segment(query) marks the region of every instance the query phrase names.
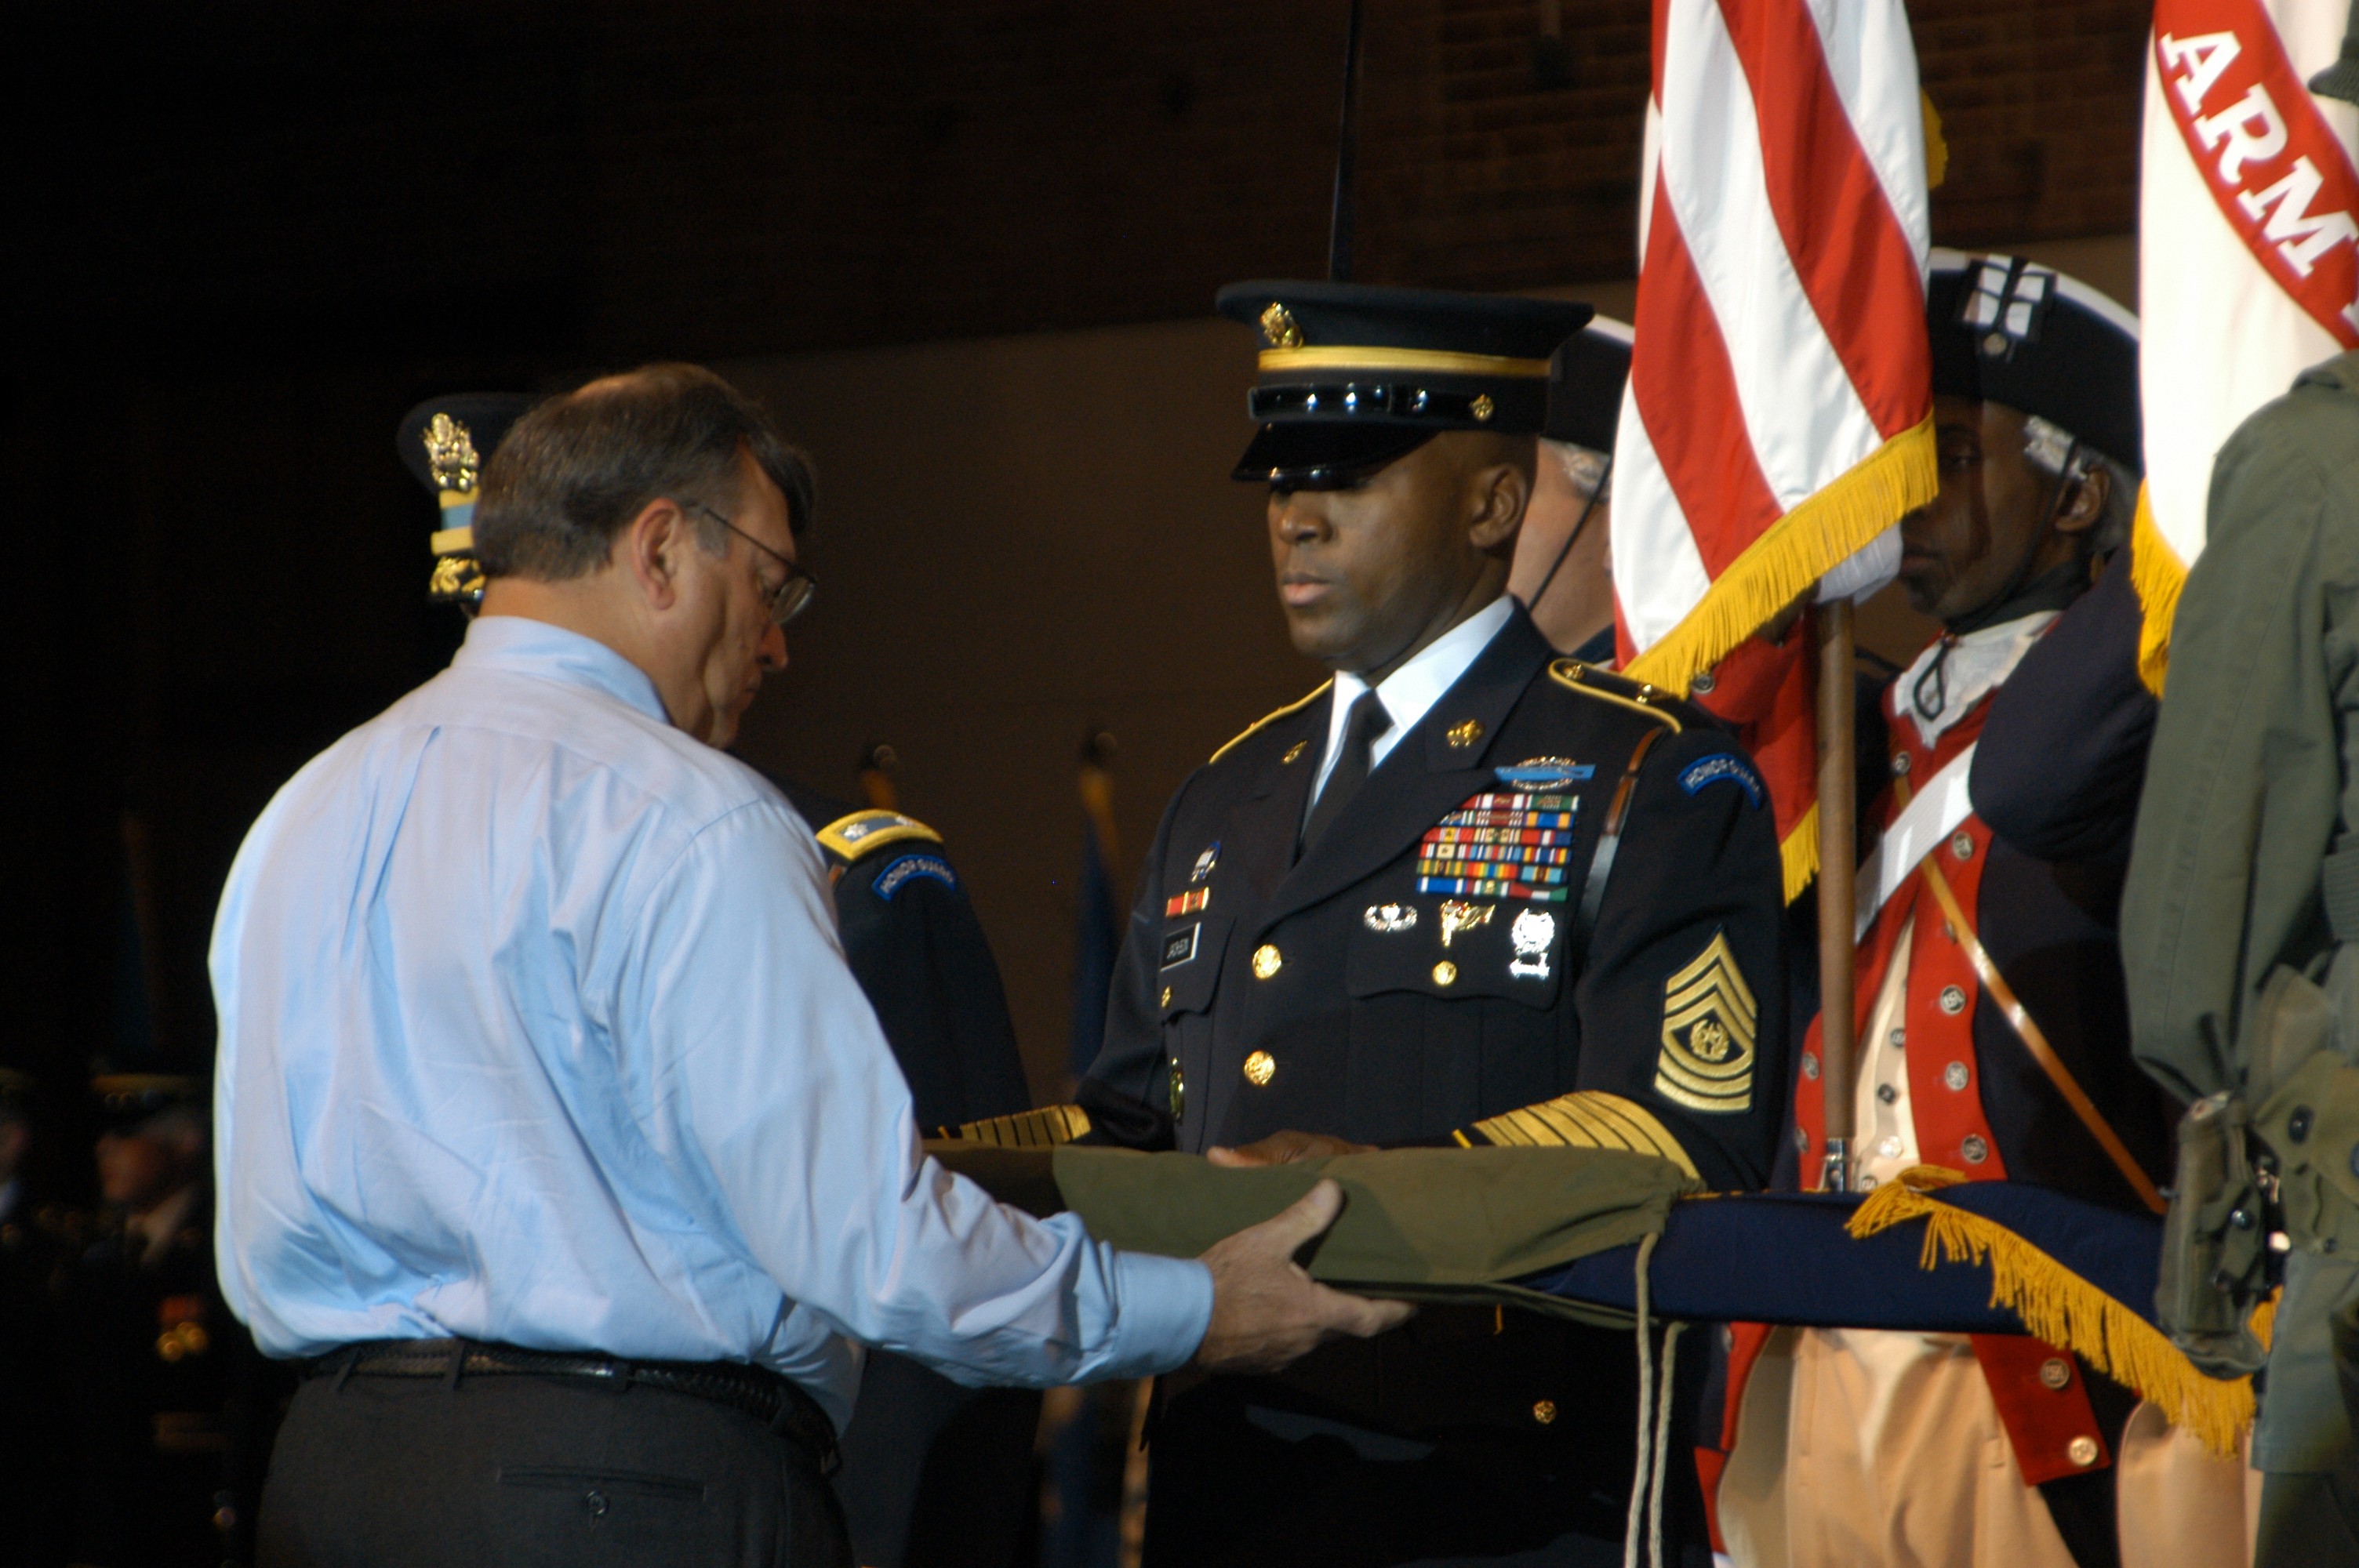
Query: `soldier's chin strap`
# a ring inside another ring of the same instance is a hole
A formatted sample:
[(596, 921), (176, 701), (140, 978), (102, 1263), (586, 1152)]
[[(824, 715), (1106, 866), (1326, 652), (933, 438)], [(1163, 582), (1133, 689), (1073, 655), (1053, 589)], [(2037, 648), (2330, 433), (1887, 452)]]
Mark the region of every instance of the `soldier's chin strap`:
[(1612, 453), (1607, 453), (1581, 513), (1544, 578), (1533, 592), (1527, 610), (1536, 612), (1545, 595), (1607, 492), (1613, 463)]
[(2064, 450), (2056, 483), (2035, 532), (2002, 590), (1976, 610), (1945, 622), (1939, 650), (1910, 692), (1910, 701), (1917, 713), (1928, 722), (1940, 719), (1947, 705), (1946, 666), (1950, 652), (1962, 636), (2043, 610), (2062, 610), (2086, 587), (2087, 565), (2078, 558), (2032, 578), (2033, 567), (2061, 514), (2066, 498), (2082, 477), (2075, 475), (2074, 464), (2082, 444), (2074, 437)]

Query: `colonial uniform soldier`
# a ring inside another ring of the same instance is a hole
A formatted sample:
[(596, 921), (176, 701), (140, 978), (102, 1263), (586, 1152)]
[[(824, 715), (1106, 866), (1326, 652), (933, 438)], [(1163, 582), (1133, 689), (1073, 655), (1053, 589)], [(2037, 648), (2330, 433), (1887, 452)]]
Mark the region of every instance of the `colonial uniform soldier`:
[[(2085, 601), (2097, 557), (2125, 540), (2140, 457), (2135, 319), (2072, 278), (2003, 258), (1937, 256), (1929, 295), (1941, 493), (1903, 522), (1902, 586), (1945, 629), (1881, 694), (1886, 785), (1866, 816), (1878, 829), (1860, 875), (1854, 1184), (1867, 1191), (1920, 1162), (1950, 1167), (1973, 1179), (2029, 1181), (2135, 1211), (2156, 1205), (2174, 1110), (2131, 1064), (2114, 923), (2125, 864), (2124, 803), (2136, 792), (2147, 708), (2135, 688), (2136, 620), (2117, 613), (2126, 568)], [(1740, 1563), (2116, 1564), (2115, 1481), (2135, 1397), (2069, 1354), (2027, 1337), (1826, 1331), (1778, 1334), (1738, 1337), (1740, 1419), (1716, 1502), (1726, 1542)], [(2236, 1551), (2235, 1474), (2148, 1418), (2135, 1438), (2178, 1459), (2140, 1468), (2227, 1498), (2225, 1549)], [(1807, 1185), (1826, 1124), (1814, 1021), (1799, 1061), (1793, 1140)], [(2050, 635), (2082, 661), (2044, 660), (2003, 724), (1995, 719), (2019, 665)], [(1977, 808), (1987, 789), (2032, 830), (2030, 846), (1997, 837)], [(2197, 1562), (2224, 1543), (2180, 1540)]]
[[(1759, 1186), (1773, 1159), (1784, 1061), (1779, 860), (1757, 774), (1731, 741), (1692, 708), (1553, 653), (1504, 586), (1531, 484), (1551, 353), (1588, 319), (1583, 306), (1315, 283), (1246, 283), (1223, 291), (1219, 307), (1266, 338), (1249, 410), (1261, 425), (1234, 477), (1266, 485), (1278, 592), (1296, 647), (1335, 670), (1333, 680), (1244, 731), (1186, 781), (1162, 816), (1115, 973), (1104, 1047), (1066, 1117), (1096, 1139), (1247, 1162), (1377, 1144), (1574, 1144), (1656, 1153), (1722, 1188)], [(1428, 1309), (1404, 1329), (1341, 1354), (1327, 1346), (1282, 1378), (1165, 1379), (1152, 1428), (1147, 1558), (1156, 1563), (1619, 1560), (1637, 1421), (1632, 1336), (1510, 1312)], [(1669, 1498), (1669, 1538), (1695, 1563), (1708, 1552), (1690, 1477)]]
[(2225, 1373), (2250, 1369), (2264, 1359), (2244, 1320), (2283, 1271), (2250, 1457), (2264, 1476), (2256, 1560), (2267, 1566), (2359, 1564), (2359, 1002), (2354, 1002), (2352, 943), (2359, 939), (2359, 813), (2351, 792), (2359, 769), (2351, 653), (2359, 593), (2359, 354), (2343, 354), (2303, 373), (2288, 395), (2259, 410), (2220, 450), (2212, 473), (2205, 550), (2188, 578), (2172, 627), (2171, 664), (2135, 836), (2123, 943), (2140, 1064), (2175, 1094), (2198, 1101), (2183, 1130), (2162, 1303), (2174, 1336)]
[[(935, 1128), (1022, 1111), (1031, 1102), (996, 963), (939, 832), (893, 809), (858, 808), (776, 776), (773, 780), (815, 833), (828, 867), (846, 961), (875, 1013), (910, 1089), (919, 1124)], [(840, 1465), (833, 1479), (856, 1552), (866, 1568), (1007, 1562), (1016, 1548), (1030, 1511), (1030, 1451), (1040, 1396), (1031, 1390), (966, 1390), (907, 1357), (878, 1350), (869, 1356), (856, 1411), (839, 1439)], [(492, 393), (431, 398), (407, 415), (396, 440), (403, 460), (440, 503), (429, 596), (473, 613), (484, 582), (473, 553), (472, 517), (479, 474), (510, 425), (536, 401), (521, 395)]]
[(69, 1272), (60, 1297), (60, 1352), (73, 1385), (75, 1477), (71, 1560), (84, 1563), (164, 1568), (240, 1560), (268, 1444), (253, 1408), (259, 1368), (250, 1339), (223, 1306), (212, 1267), (205, 1084), (192, 1077), (120, 1074), (92, 1080), (106, 1127), (98, 1145), (100, 1187), (112, 1226)]

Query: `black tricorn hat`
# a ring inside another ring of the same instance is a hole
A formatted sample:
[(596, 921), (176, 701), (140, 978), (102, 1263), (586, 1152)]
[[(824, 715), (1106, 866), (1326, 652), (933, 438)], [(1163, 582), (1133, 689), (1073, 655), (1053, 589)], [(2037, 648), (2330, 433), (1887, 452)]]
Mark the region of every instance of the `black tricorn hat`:
[(539, 400), (518, 393), (473, 393), (429, 399), (411, 409), (401, 423), (396, 440), (402, 461), (437, 499), (440, 512), (430, 545), (435, 560), (429, 595), (436, 600), (472, 603), (480, 600), (484, 582), (473, 554), (473, 515), (483, 468), (510, 427)]
[(1546, 426), (1550, 358), (1593, 314), (1584, 303), (1321, 282), (1256, 280), (1227, 286), (1215, 297), (1220, 313), (1260, 329), (1265, 341), (1247, 413), (1261, 427), (1232, 475), (1238, 480), (1316, 488), (1347, 482), (1397, 459), (1447, 429), (1538, 435)]
[(1632, 357), (1632, 330), (1627, 324), (1598, 317), (1561, 345), (1550, 363), (1546, 424), (1541, 433), (1548, 438), (1609, 455), (1613, 451)]
[(2144, 470), (2139, 377), (2139, 330), (2136, 317), (2104, 294), (2066, 275), (2007, 256), (1972, 256), (1938, 249), (1930, 256), (1927, 308), (1935, 393), (2001, 404), (2043, 420), (2136, 473)]

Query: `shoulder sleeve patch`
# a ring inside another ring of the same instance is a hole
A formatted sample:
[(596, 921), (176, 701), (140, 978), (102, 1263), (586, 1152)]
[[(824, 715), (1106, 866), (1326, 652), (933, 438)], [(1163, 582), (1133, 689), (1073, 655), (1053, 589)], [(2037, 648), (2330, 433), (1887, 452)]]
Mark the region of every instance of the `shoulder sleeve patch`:
[(1685, 726), (1670, 708), (1674, 699), (1652, 685), (1633, 682), (1571, 658), (1555, 660), (1549, 666), (1549, 676), (1560, 687), (1582, 696), (1636, 712), (1666, 726), (1674, 734), (1681, 732)]
[(940, 835), (925, 824), (893, 811), (870, 808), (848, 815), (818, 830), (816, 837), (824, 848), (845, 860), (852, 861), (892, 843), (916, 841), (940, 843)]
[(923, 853), (909, 853), (894, 860), (883, 869), (872, 883), (873, 890), (888, 903), (909, 881), (919, 879), (934, 881), (952, 889), (959, 887), (957, 876), (949, 863), (940, 856)]
[(1304, 697), (1261, 718), (1225, 743), (1208, 759), (1208, 764), (1218, 762), (1233, 749), (1264, 727), (1300, 710), (1326, 694), (1332, 685), (1332, 680), (1322, 683)]
[(1725, 783), (1739, 788), (1756, 809), (1763, 806), (1767, 799), (1766, 785), (1751, 761), (1731, 752), (1711, 754), (1687, 765), (1677, 776), (1681, 788), (1691, 797), (1712, 784)]
[(1751, 1108), (1758, 1008), (1723, 934), (1716, 934), (1705, 949), (1667, 980), (1661, 1039), (1653, 1088), (1674, 1103), (1704, 1113), (1738, 1113)]

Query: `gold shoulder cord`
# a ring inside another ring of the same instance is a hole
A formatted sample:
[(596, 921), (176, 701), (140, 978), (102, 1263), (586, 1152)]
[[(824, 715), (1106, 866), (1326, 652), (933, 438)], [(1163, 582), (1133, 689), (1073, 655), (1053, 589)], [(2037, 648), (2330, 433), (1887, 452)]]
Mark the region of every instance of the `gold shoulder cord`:
[(1666, 701), (1665, 694), (1650, 684), (1634, 683), (1636, 697), (1627, 697), (1607, 688), (1598, 677), (1618, 681), (1622, 678), (1594, 670), (1574, 659), (1559, 659), (1549, 665), (1550, 677), (1566, 689), (1642, 714), (1666, 726), (1675, 734), (1682, 732), (1683, 725), (1676, 716), (1660, 705)]
[(1208, 765), (1217, 762), (1233, 749), (1260, 730), (1279, 719), (1300, 710), (1325, 694), (1332, 685), (1332, 679), (1322, 683), (1304, 697), (1264, 716), (1221, 747), (1208, 761)]

